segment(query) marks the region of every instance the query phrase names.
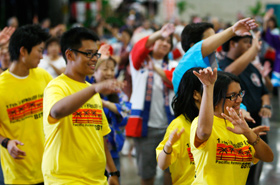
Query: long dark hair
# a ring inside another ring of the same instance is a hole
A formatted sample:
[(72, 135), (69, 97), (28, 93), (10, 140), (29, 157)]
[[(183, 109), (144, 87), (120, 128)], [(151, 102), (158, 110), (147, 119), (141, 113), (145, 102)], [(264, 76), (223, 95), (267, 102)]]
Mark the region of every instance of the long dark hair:
[(174, 97), (172, 103), (172, 107), (174, 111), (176, 117), (177, 117), (182, 114), (183, 114), (186, 119), (191, 122), (192, 122), (194, 118), (198, 116), (199, 112), (199, 110), (195, 103), (195, 99), (193, 97), (194, 91), (196, 91), (200, 93), (202, 93), (202, 85), (198, 78), (193, 74), (194, 70), (198, 72), (199, 70), (204, 68), (198, 67), (196, 68), (192, 68), (187, 71), (183, 76), (180, 83), (177, 94)]

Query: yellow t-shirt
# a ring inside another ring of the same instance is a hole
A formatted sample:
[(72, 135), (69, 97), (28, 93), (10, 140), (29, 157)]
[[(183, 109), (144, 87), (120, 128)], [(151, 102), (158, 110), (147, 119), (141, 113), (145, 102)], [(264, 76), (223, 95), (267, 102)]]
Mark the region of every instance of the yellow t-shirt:
[(172, 184), (176, 185), (185, 184), (183, 185), (188, 185), (192, 183), (194, 179), (195, 175), (195, 169), (193, 156), (190, 150), (190, 139), (189, 141), (191, 123), (187, 120), (185, 118), (182, 114), (175, 119), (171, 122), (167, 129), (166, 133), (163, 140), (158, 146), (156, 149), (157, 157), (157, 159), (164, 146), (167, 141), (168, 141), (170, 133), (177, 128), (179, 132), (184, 127), (185, 131), (181, 136), (179, 140), (172, 146), (173, 150), (171, 154), (171, 164), (169, 167), (171, 174), (172, 180)]
[(236, 134), (226, 129), (227, 126), (234, 128), (233, 127), (232, 123), (221, 118), (214, 116), (213, 121), (213, 127), (211, 135), (207, 141), (203, 143), (197, 148), (194, 145), (195, 136), (198, 124), (198, 117), (193, 120), (191, 127), (190, 140), (191, 146), (191, 150), (193, 154), (195, 163), (196, 173), (196, 177), (193, 184), (206, 185), (215, 185), (219, 184), (228, 185), (242, 185), (246, 184), (247, 177), (250, 169), (251, 162), (257, 162), (258, 160), (254, 157), (255, 151), (253, 147), (249, 144), (245, 136), (241, 134)]
[(91, 85), (90, 84), (78, 82), (62, 74), (51, 82), (49, 84), (45, 90), (44, 95), (44, 130), (46, 138), (45, 149), (43, 156), (42, 168), (45, 184), (57, 184), (55, 185), (64, 184), (81, 184), (100, 185), (107, 184), (106, 178), (104, 175), (106, 163), (103, 136), (107, 135), (110, 131), (110, 129), (105, 115), (102, 108), (102, 102), (99, 94), (97, 93), (75, 112), (72, 114), (59, 120), (54, 121), (49, 115), (51, 109), (54, 104), (66, 96), (73, 94)]
[(43, 119), (43, 92), (48, 83), (52, 78), (47, 71), (40, 68), (31, 69), (27, 78), (21, 79), (15, 77), (7, 70), (0, 75), (0, 95), (1, 99), (0, 104), (0, 134), (5, 137), (18, 140), (25, 144), (24, 146), (18, 145), (18, 148), (26, 152), (26, 156), (21, 160), (13, 158), (4, 147), (1, 147), (1, 161), (5, 182), (5, 184), (34, 184), (43, 182), (43, 178), (41, 170), (41, 165), (44, 146)]

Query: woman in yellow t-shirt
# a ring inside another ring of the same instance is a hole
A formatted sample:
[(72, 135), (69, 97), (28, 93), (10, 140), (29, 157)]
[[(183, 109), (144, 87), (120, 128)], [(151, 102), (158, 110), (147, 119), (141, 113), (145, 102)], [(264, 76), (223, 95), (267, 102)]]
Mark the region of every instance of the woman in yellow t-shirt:
[(168, 127), (163, 140), (156, 149), (157, 154), (157, 158), (159, 167), (163, 170), (167, 169), (169, 167), (170, 173), (171, 171), (172, 183), (173, 185), (177, 185), (182, 184), (187, 185), (192, 183), (194, 179), (195, 175), (195, 169), (193, 156), (190, 150), (190, 131), (191, 123), (196, 116), (198, 115), (201, 98), (202, 89), (202, 85), (198, 78), (193, 74), (193, 70), (199, 71), (199, 70), (204, 68), (192, 68), (186, 72), (181, 80), (180, 85), (178, 89), (177, 96), (173, 100), (172, 106), (176, 117), (170, 124)]
[(249, 128), (240, 109), (240, 104), (245, 93), (240, 86), (239, 80), (235, 75), (228, 73), (219, 71), (217, 80), (217, 69), (213, 70), (209, 67), (194, 73), (203, 84), (203, 93), (198, 117), (194, 119), (191, 126), (190, 137), (191, 150), (193, 154), (195, 163), (196, 177), (192, 184), (204, 184), (245, 185), (251, 162), (257, 163), (258, 159), (270, 163), (273, 159), (273, 154), (271, 149), (253, 130)]

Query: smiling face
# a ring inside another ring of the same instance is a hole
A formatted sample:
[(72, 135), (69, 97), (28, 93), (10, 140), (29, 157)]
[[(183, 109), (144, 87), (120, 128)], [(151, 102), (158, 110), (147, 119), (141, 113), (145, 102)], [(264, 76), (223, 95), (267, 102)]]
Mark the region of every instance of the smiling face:
[[(78, 79), (82, 78), (83, 80), (87, 75), (91, 75), (94, 73), (95, 67), (96, 64), (98, 59), (97, 56), (93, 56), (91, 59), (89, 58), (84, 54), (78, 52), (72, 51), (74, 54), (74, 61), (71, 62), (71, 68), (75, 75), (77, 75)], [(92, 40), (83, 40), (81, 41), (82, 45), (81, 47), (76, 50), (78, 50), (82, 52), (90, 52), (95, 53), (97, 50), (97, 43)]]
[(154, 46), (154, 50), (153, 48), (154, 55), (159, 56), (156, 58), (164, 58), (164, 56), (168, 54), (170, 52), (171, 48), (171, 41), (172, 43), (171, 37), (167, 37), (167, 38), (158, 39), (155, 43)]
[[(215, 113), (218, 113), (215, 115), (221, 115), (221, 113), (225, 113), (227, 116), (228, 114), (226, 107), (231, 107), (235, 110), (238, 115), (239, 113), (240, 105), (242, 101), (242, 99), (239, 95), (235, 101), (225, 98), (221, 99), (219, 103), (215, 106)], [(239, 94), (241, 90), (240, 84), (234, 81), (229, 84), (228, 89), (226, 95), (226, 97), (230, 97), (228, 96)], [(223, 103), (224, 101), (224, 105), (223, 107)]]
[(44, 43), (44, 42), (41, 43), (33, 47), (32, 48), (30, 53), (27, 52), (27, 49), (23, 49), (25, 54), (24, 55), (24, 59), (23, 61), (25, 65), (28, 69), (36, 68), (40, 62), (40, 61), (43, 57)]
[(114, 78), (114, 74), (115, 64), (112, 60), (108, 59), (108, 60), (102, 62), (98, 67), (94, 73), (94, 77), (97, 83), (101, 82), (105, 80), (112, 79)]

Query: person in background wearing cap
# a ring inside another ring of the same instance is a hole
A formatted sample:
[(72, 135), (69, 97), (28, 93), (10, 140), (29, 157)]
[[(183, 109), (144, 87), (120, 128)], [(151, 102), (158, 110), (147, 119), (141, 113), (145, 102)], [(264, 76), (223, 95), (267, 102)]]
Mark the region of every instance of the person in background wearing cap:
[[(255, 66), (250, 63), (254, 60), (261, 48), (260, 33), (258, 32), (252, 42), (252, 36), (236, 36), (232, 38), (223, 45), (223, 50), (227, 52), (226, 56), (219, 64), (221, 69), (222, 69), (233, 74), (238, 75), (241, 83), (241, 89), (245, 91), (246, 94), (243, 99), (243, 103), (247, 108), (255, 122), (247, 122), (251, 128), (261, 125), (262, 117), (271, 117), (271, 108), (269, 96), (267, 89), (263, 83), (261, 74)], [(258, 184), (260, 175), (262, 168), (263, 162), (261, 161), (257, 164), (252, 166), (247, 180), (247, 185), (251, 185)], [(262, 139), (267, 143), (267, 137), (263, 134)]]

